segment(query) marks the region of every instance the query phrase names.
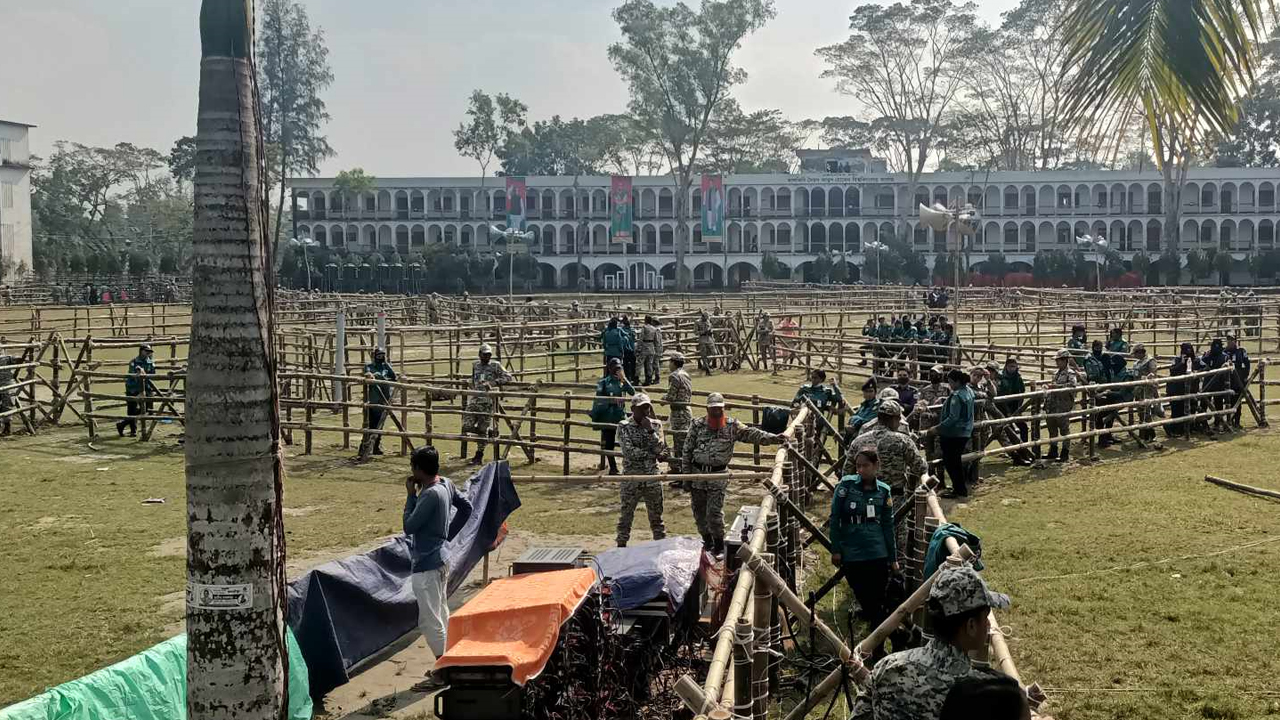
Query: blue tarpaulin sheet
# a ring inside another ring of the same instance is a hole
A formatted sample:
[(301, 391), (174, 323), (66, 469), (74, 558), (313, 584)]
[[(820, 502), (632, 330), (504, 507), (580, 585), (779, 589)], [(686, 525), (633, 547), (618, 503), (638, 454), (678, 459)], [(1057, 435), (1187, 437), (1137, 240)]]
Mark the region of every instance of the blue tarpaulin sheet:
[(614, 603), (622, 610), (634, 609), (665, 594), (673, 612), (679, 610), (701, 567), (703, 550), (701, 540), (684, 537), (674, 537), (658, 541), (648, 542), (622, 548), (615, 548), (599, 554), (593, 562), (597, 575), (602, 581), (607, 577)]
[[(317, 567), (289, 584), (289, 621), (310, 670), (312, 696), (318, 698), (349, 680), (349, 670), (413, 629), (417, 623), (417, 604), (410, 587), (411, 563), (410, 554), (411, 540), (401, 536), (376, 549)], [(445, 549), (450, 568), (448, 592), (454, 592), (497, 539), (502, 523), (520, 504), (506, 461), (488, 464), (472, 477), (466, 491), (473, 508), (473, 515)]]

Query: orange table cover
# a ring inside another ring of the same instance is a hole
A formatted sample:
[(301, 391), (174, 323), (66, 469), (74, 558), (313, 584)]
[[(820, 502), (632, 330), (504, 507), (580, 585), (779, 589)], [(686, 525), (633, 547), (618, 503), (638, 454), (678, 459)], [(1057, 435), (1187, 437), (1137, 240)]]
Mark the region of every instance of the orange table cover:
[(596, 576), (592, 569), (586, 568), (527, 574), (495, 580), (449, 618), (447, 651), (436, 663), (435, 668), (487, 666), (510, 666), (514, 683), (523, 685), (542, 671), (557, 644), (561, 626), (576, 610), (595, 584)]

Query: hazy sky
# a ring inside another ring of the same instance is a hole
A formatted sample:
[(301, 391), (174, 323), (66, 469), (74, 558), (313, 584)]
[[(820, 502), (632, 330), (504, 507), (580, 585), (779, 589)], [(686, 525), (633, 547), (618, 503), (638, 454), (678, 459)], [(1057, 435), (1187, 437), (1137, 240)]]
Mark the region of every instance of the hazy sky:
[[(381, 177), (473, 175), (477, 167), (454, 152), (451, 131), (460, 121), (473, 88), (513, 94), (528, 104), (531, 119), (625, 111), (626, 89), (607, 60), (606, 48), (618, 35), (609, 13), (616, 1), (592, 0), (304, 0), (314, 25), (325, 29), (335, 81), (325, 96), (332, 119), (325, 130), (338, 154), (321, 168), (326, 175), (355, 165)], [(0, 118), (34, 124), (32, 151), (43, 156), (58, 138), (102, 146), (127, 141), (168, 151), (176, 137), (194, 133), (199, 50), (197, 25), (199, 0), (13, 0), (6, 4), (0, 39), (10, 70), (0, 82)], [(818, 79), (822, 68), (812, 50), (845, 38), (851, 0), (777, 0), (778, 18), (746, 41), (736, 60), (750, 76), (734, 93), (746, 111), (776, 107), (795, 119), (856, 112), (852, 99), (835, 94), (830, 81)], [(1016, 0), (982, 0), (979, 13), (992, 22)]]

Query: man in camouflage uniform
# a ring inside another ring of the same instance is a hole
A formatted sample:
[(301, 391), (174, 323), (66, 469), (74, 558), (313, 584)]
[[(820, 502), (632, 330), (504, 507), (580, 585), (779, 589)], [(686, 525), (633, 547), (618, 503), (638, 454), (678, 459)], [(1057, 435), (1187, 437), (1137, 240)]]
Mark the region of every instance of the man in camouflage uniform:
[[(724, 398), (721, 393), (709, 393), (707, 401), (707, 415), (694, 421), (684, 442), (682, 454), (684, 472), (692, 474), (712, 474), (725, 472), (731, 461), (735, 443), (781, 444), (786, 440), (783, 436), (747, 426), (726, 415)], [(695, 522), (704, 542), (704, 548), (718, 556), (724, 553), (724, 524), (723, 507), (728, 481), (724, 480), (694, 481), (689, 484)]]
[(768, 312), (762, 309), (756, 322), (755, 328), (760, 369), (768, 369), (768, 363), (773, 362), (776, 366), (776, 353), (774, 345), (774, 325)]
[(1063, 441), (1060, 454), (1057, 443), (1051, 441), (1061, 435), (1070, 435), (1070, 417), (1056, 417), (1057, 415), (1070, 412), (1074, 407), (1076, 399), (1075, 388), (1082, 383), (1079, 373), (1072, 365), (1074, 358), (1071, 349), (1063, 348), (1055, 353), (1056, 370), (1050, 385), (1051, 389), (1071, 389), (1071, 391), (1056, 392), (1048, 395), (1044, 403), (1047, 431), (1051, 440), (1047, 459), (1064, 463), (1069, 461), (1069, 441)]
[[(922, 477), (929, 473), (926, 460), (914, 441), (900, 425), (903, 411), (901, 405), (895, 400), (883, 400), (877, 410), (877, 425), (874, 429), (855, 438), (845, 455), (851, 458), (864, 448), (875, 448), (880, 462), (880, 479), (889, 485), (896, 504), (902, 502), (904, 498), (914, 492)], [(904, 520), (896, 524), (895, 529), (898, 563), (906, 563), (908, 559), (908, 549), (907, 524)]]
[(661, 332), (655, 319), (650, 315), (646, 315), (638, 333), (636, 349), (636, 355), (639, 367), (641, 385), (648, 386), (658, 382), (660, 374)]
[[(940, 406), (950, 393), (950, 387), (943, 382), (944, 370), (943, 365), (936, 365), (929, 369), (928, 378), (929, 384), (918, 391), (915, 407), (908, 411), (908, 418), (913, 430), (922, 435), (938, 423)], [(926, 458), (931, 462), (939, 457), (940, 452), (936, 434), (924, 435), (923, 442)]]
[[(577, 350), (581, 349), (582, 345), (581, 338), (578, 336), (581, 330), (579, 323), (570, 323), (570, 333), (573, 337), (571, 344), (572, 349)], [(567, 314), (568, 320), (581, 320), (585, 315), (581, 309), (579, 301), (575, 300), (571, 302), (571, 307)]]
[(429, 325), (439, 324), (440, 320), (439, 309), (440, 296), (434, 292), (427, 297), (427, 313)]
[(670, 408), (668, 421), (673, 435), (674, 450), (672, 463), (674, 472), (682, 472), (683, 445), (685, 435), (692, 424), (692, 417), (689, 404), (692, 397), (692, 387), (691, 378), (684, 369), (685, 359), (682, 353), (676, 352), (671, 355), (670, 362), (671, 373), (668, 378), (668, 388), (664, 398)]
[(938, 720), (947, 695), (957, 681), (967, 678), (996, 678), (1002, 676), (987, 664), (971, 659), (968, 653), (986, 649), (990, 630), (989, 615), (991, 608), (1008, 608), (1009, 596), (991, 591), (973, 568), (967, 565), (953, 566), (948, 564), (940, 567), (930, 591), (927, 605), (935, 635), (925, 646), (891, 654), (876, 664), (865, 692), (857, 696), (849, 720)]
[[(13, 384), (16, 378), (15, 373), (9, 366), (19, 364), (19, 358), (0, 351), (0, 413), (14, 409), (13, 390), (5, 389), (8, 385)], [(8, 436), (11, 432), (11, 414), (0, 418), (0, 435)]]
[[(1135, 343), (1132, 348), (1134, 362), (1131, 371), (1134, 380), (1153, 380), (1157, 372), (1156, 358), (1148, 355), (1145, 345), (1141, 343)], [(1134, 400), (1139, 401), (1154, 400), (1158, 395), (1157, 385), (1153, 384), (1136, 386), (1133, 392)], [(1140, 405), (1137, 409), (1139, 423), (1152, 423), (1157, 410), (1157, 404)], [(1154, 428), (1145, 428), (1138, 431), (1139, 439), (1149, 442), (1155, 441), (1156, 433)]]
[[(659, 421), (653, 418), (653, 409), (649, 395), (638, 393), (631, 398), (632, 415), (619, 423), (617, 429), (617, 439), (622, 457), (624, 475), (658, 475), (658, 462), (667, 460), (669, 454)], [(641, 501), (645, 503), (653, 539), (662, 540), (666, 536), (663, 518), (663, 491), (661, 481), (624, 481), (620, 487), (621, 506), (617, 529), (617, 547), (625, 547), (629, 538), (637, 504)]]
[(499, 363), (492, 360), (492, 349), (487, 343), (480, 346), (479, 353), (479, 360), (472, 364), (470, 389), (483, 394), (470, 395), (466, 403), (462, 427), (463, 435), (476, 435), (476, 452), (470, 459), (470, 464), (478, 465), (482, 462), (486, 439), (496, 432), (496, 428), (492, 422), (492, 414), (495, 401), (487, 392), (512, 380), (512, 376)]
[(712, 375), (712, 368), (715, 363), (716, 349), (711, 322), (705, 309), (699, 311), (699, 317), (695, 325), (695, 331), (697, 338), (699, 358), (699, 366), (708, 375)]

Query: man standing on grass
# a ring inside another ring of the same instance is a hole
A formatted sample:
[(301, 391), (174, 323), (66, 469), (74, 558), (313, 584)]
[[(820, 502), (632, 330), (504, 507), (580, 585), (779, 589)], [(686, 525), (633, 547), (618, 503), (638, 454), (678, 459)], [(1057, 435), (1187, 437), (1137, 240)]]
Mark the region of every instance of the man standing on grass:
[[(13, 384), (16, 378), (14, 371), (7, 366), (19, 364), (19, 359), (14, 356), (0, 352), (0, 413), (7, 412), (15, 407), (13, 400), (13, 390), (7, 389), (7, 386)], [(11, 432), (12, 415), (6, 415), (0, 418), (0, 436), (8, 436)]]
[[(786, 441), (783, 436), (745, 425), (726, 415), (723, 395), (714, 391), (707, 396), (706, 416), (693, 422), (683, 446), (683, 470), (689, 474), (718, 474), (726, 471), (737, 442), (759, 443), (763, 445), (780, 444)], [(693, 513), (696, 525), (704, 542), (704, 548), (718, 557), (724, 553), (724, 524), (723, 507), (728, 480), (696, 480), (689, 483)]]
[(463, 435), (477, 435), (475, 454), (470, 458), (470, 464), (478, 465), (482, 462), (486, 439), (496, 432), (492, 415), (495, 400), (488, 393), (497, 387), (511, 381), (512, 377), (500, 363), (492, 360), (492, 348), (486, 343), (479, 348), (479, 360), (473, 363), (470, 389), (480, 394), (470, 395), (466, 402), (462, 425)]
[[(459, 492), (449, 480), (439, 475), (439, 456), (435, 447), (427, 446), (415, 450), (411, 457), (411, 474), (405, 481), (407, 495), (403, 515), (403, 528), (411, 543), (411, 587), (417, 602), (419, 614), (418, 627), (437, 661), (447, 648), (447, 630), (449, 611), (447, 601), (449, 568), (444, 546), (466, 523), (472, 513), (472, 506), (464, 493)], [(439, 673), (432, 671), (412, 689), (418, 692), (431, 692), (446, 685)], [(451, 522), (451, 509), (456, 509)]]
[(716, 359), (716, 346), (709, 316), (704, 308), (699, 313), (699, 317), (695, 325), (699, 357), (699, 367), (703, 369), (706, 375), (711, 375)]
[(673, 434), (674, 453), (671, 470), (678, 473), (683, 471), (681, 465), (683, 454), (682, 450), (685, 436), (692, 424), (692, 415), (690, 409), (692, 394), (692, 384), (690, 376), (684, 369), (685, 359), (681, 352), (673, 352), (670, 358), (670, 374), (668, 378), (668, 388), (664, 398), (669, 406), (669, 426)]
[[(632, 415), (620, 422), (617, 429), (617, 439), (623, 462), (622, 471), (623, 475), (657, 475), (659, 471), (658, 462), (668, 460), (668, 448), (663, 437), (661, 424), (654, 418), (650, 397), (644, 393), (638, 393), (631, 398)], [(620, 493), (621, 505), (616, 538), (618, 547), (626, 547), (629, 538), (637, 504), (641, 501), (645, 503), (653, 540), (662, 540), (666, 536), (663, 518), (663, 490), (661, 480), (647, 481), (626, 481), (621, 483)]]
[(385, 349), (377, 348), (373, 352), (372, 361), (364, 367), (364, 375), (367, 380), (375, 380), (384, 382), (373, 382), (365, 385), (366, 402), (365, 419), (365, 429), (375, 431), (364, 433), (357, 458), (362, 461), (368, 459), (370, 455), (382, 455), (380, 431), (387, 416), (391, 411), (387, 408), (392, 402), (392, 389), (388, 383), (396, 381), (397, 376), (387, 359)]
[[(148, 377), (155, 374), (154, 353), (152, 347), (148, 344), (142, 344), (139, 348), (139, 355), (130, 361), (125, 382), (126, 395), (131, 398), (142, 396), (146, 390), (154, 388)], [(118, 422), (116, 426), (118, 435), (123, 436), (125, 427), (129, 428), (131, 437), (136, 436), (137, 424), (135, 417), (145, 413), (147, 403), (140, 400), (128, 399), (127, 404), (127, 418)]]

